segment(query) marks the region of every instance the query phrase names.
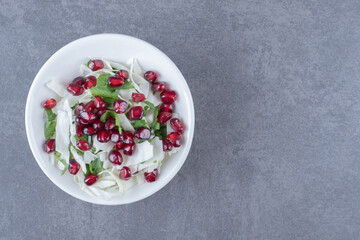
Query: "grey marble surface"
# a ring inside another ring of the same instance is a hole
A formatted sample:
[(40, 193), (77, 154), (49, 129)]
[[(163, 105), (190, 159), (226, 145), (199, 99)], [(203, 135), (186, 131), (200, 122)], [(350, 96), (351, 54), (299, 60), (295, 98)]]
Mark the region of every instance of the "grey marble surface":
[[(360, 45), (360, 1), (325, 1), (208, 1), (200, 0), (178, 1), (157, 0), (143, 1), (23, 1), (0, 0), (0, 71), (1, 75), (0, 102), (1, 165), (0, 170), (0, 239), (285, 239), (359, 239), (360, 233)], [(31, 154), (25, 134), (24, 111), (28, 90), (38, 70), (56, 50), (75, 39), (97, 33), (121, 33), (141, 38), (163, 50), (178, 66), (187, 80), (193, 95), (196, 112), (196, 131), (192, 148), (186, 163), (175, 178), (163, 189), (147, 199), (130, 205), (110, 207), (94, 205), (77, 200), (58, 189), (42, 172)]]

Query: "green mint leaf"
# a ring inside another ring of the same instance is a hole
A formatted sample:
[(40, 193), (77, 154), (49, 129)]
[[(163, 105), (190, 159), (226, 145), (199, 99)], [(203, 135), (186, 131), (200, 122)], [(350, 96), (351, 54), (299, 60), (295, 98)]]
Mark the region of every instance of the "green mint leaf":
[(76, 141), (83, 140), (88, 141), (88, 135), (85, 135), (85, 134), (81, 137), (79, 137), (75, 135), (76, 136), (74, 136)]
[(47, 122), (45, 126), (45, 132), (44, 130), (45, 138), (48, 139), (49, 139), (54, 135), (56, 127), (56, 121), (50, 121), (52, 122)]
[(89, 64), (91, 60), (90, 58), (86, 65), (88, 68), (89, 66)]
[(105, 122), (106, 122), (108, 116), (111, 116), (115, 118), (115, 114), (117, 113), (113, 112), (115, 111), (109, 110), (107, 111), (100, 117), (100, 121)]
[(97, 80), (97, 84), (96, 87), (109, 87), (108, 80), (108, 78), (112, 75), (110, 74), (103, 74), (99, 76)]
[(153, 161), (154, 164), (158, 163), (157, 162), (157, 160)]
[(119, 94), (111, 90), (107, 87), (96, 86), (91, 88), (90, 91), (92, 95), (99, 96), (103, 98), (111, 98), (116, 100), (119, 99), (118, 95)]
[(98, 158), (96, 158), (96, 159), (92, 161), (89, 165), (90, 173), (97, 175), (102, 171), (103, 166), (103, 162)]
[(154, 113), (154, 121), (152, 122), (150, 127), (155, 130), (159, 130), (160, 129), (160, 125), (157, 120), (158, 115), (159, 113), (159, 109), (157, 108), (155, 108)]
[(56, 119), (57, 115), (54, 113), (53, 112), (51, 109), (45, 109), (48, 119), (48, 121), (54, 121)]
[(123, 85), (122, 86), (117, 88), (118, 89), (130, 89), (134, 88), (134, 87), (130, 81), (125, 81)]
[(167, 129), (166, 124), (165, 124), (161, 126), (159, 130), (155, 130), (155, 136), (159, 137), (160, 140), (168, 138), (167, 137)]
[(148, 126), (146, 121), (144, 120), (134, 120), (136, 121), (132, 121), (131, 124), (134, 128), (135, 129), (137, 129), (141, 127), (146, 127)]
[(61, 175), (64, 175), (67, 169), (68, 169), (68, 165), (65, 160), (61, 159), (61, 154), (59, 152), (55, 151), (55, 156), (58, 160), (59, 161), (64, 165), (64, 168)]
[(122, 134), (122, 129), (120, 125), (120, 120), (119, 115), (114, 112), (115, 118), (115, 123), (118, 128), (119, 133)]
[(155, 110), (155, 108), (154, 104), (150, 103), (152, 102), (147, 101), (143, 101), (143, 103), (145, 103), (151, 110)]

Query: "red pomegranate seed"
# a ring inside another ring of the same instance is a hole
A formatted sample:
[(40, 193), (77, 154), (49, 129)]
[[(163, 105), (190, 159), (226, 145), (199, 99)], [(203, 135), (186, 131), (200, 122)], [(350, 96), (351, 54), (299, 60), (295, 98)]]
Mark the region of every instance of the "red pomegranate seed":
[(68, 83), (67, 91), (72, 94), (72, 95), (77, 96), (81, 95), (84, 91), (84, 88), (80, 85), (74, 83), (70, 83), (69, 85)]
[(84, 127), (83, 129), (83, 133), (90, 136), (97, 134), (97, 129), (96, 131), (93, 127), (89, 126), (88, 127)]
[(131, 108), (130, 109), (128, 113), (128, 119), (131, 120), (141, 120), (142, 116), (143, 118), (144, 111), (142, 107), (140, 106), (135, 106)]
[(168, 112), (172, 113), (174, 110), (174, 104), (172, 103), (162, 103), (160, 106), (160, 112)]
[(163, 82), (157, 82), (153, 84), (151, 88), (152, 90), (152, 91), (156, 92), (160, 92), (166, 89), (167, 88), (167, 84)]
[(117, 142), (115, 146), (118, 151), (121, 150), (123, 150), (125, 146), (125, 145), (122, 141), (118, 141), (120, 142)]
[(97, 84), (97, 80), (95, 76), (88, 76), (85, 80), (84, 87), (85, 89), (89, 89), (96, 86)]
[(48, 100), (43, 103), (43, 107), (46, 109), (51, 109), (56, 106), (56, 102), (57, 103), (55, 99), (50, 99)]
[(181, 134), (177, 132), (171, 132), (171, 133), (167, 135), (167, 137), (171, 144), (175, 147), (179, 147), (181, 146), (183, 142), (183, 138)]
[(131, 156), (135, 150), (135, 144), (125, 144), (123, 149), (123, 153), (126, 155)]
[(103, 131), (98, 132), (97, 136), (97, 140), (100, 142), (105, 143), (103, 142), (108, 142), (110, 140), (111, 136), (111, 135), (110, 131), (105, 130), (101, 130)]
[(120, 142), (118, 141), (122, 140), (122, 136), (120, 134), (118, 130), (113, 130), (112, 134), (111, 135), (111, 141), (115, 143)]
[(171, 151), (173, 147), (171, 143), (168, 139), (164, 139), (162, 140), (163, 146), (163, 151)]
[(83, 112), (85, 109), (85, 107), (83, 103), (81, 103), (77, 105), (74, 111), (74, 112), (76, 116), (80, 116), (81, 112)]
[(92, 185), (97, 181), (98, 177), (97, 175), (92, 174), (88, 174), (85, 178), (84, 180), (85, 184), (89, 186)]
[(80, 114), (81, 118), (85, 120), (86, 122), (91, 123), (95, 121), (98, 117), (97, 115), (91, 112), (87, 112), (85, 111)]
[(116, 127), (115, 123), (115, 119), (112, 117), (110, 117), (106, 120), (105, 125), (105, 129), (108, 130), (112, 130)]
[(76, 136), (78, 137), (82, 137), (83, 135), (83, 125), (77, 124), (76, 125)]
[(108, 79), (109, 86), (112, 88), (121, 87), (124, 83), (125, 82), (123, 78), (118, 77), (114, 76), (110, 76)]
[(88, 65), (88, 66), (92, 71), (96, 71), (102, 69), (104, 66), (104, 64), (102, 60), (91, 60)]
[(98, 131), (104, 129), (105, 125), (105, 123), (99, 120), (96, 120), (92, 125), (95, 130)]
[(125, 113), (126, 109), (127, 111), (128, 103), (126, 101), (122, 100), (115, 100), (113, 104), (113, 108), (115, 112), (120, 114)]
[(107, 110), (101, 110), (97, 112), (97, 114), (99, 117), (100, 118), (103, 114), (107, 112)]
[(94, 113), (95, 109), (96, 109), (95, 102), (92, 100), (90, 101), (86, 104), (85, 105), (84, 109), (86, 112), (90, 112)]
[(80, 77), (77, 77), (71, 82), (82, 86), (85, 82), (85, 79), (83, 77), (79, 76)]
[(119, 176), (120, 179), (125, 180), (129, 180), (131, 177), (131, 171), (129, 167), (124, 166), (120, 171)]
[(113, 163), (115, 165), (121, 165), (123, 161), (123, 159), (121, 153), (116, 150), (112, 150), (112, 152), (111, 150), (108, 156), (109, 161)]
[(160, 97), (162, 102), (165, 103), (172, 103), (176, 101), (177, 99), (177, 95), (175, 91), (169, 91), (165, 90), (161, 92)]
[(87, 141), (80, 139), (79, 141), (78, 139), (77, 146), (78, 148), (83, 151), (87, 151), (91, 149), (91, 145)]
[(75, 120), (76, 123), (83, 126), (90, 124), (85, 120), (80, 117), (77, 117)]
[(145, 100), (146, 98), (144, 94), (140, 93), (132, 93), (132, 96), (131, 97), (133, 102), (141, 102)]
[(76, 175), (78, 172), (80, 168), (80, 165), (76, 160), (72, 159), (69, 162), (68, 169), (69, 173), (73, 175)]
[(157, 180), (159, 176), (158, 170), (156, 169), (154, 169), (153, 172), (145, 172), (144, 175), (146, 179), (146, 181), (150, 183), (151, 182), (153, 182)]
[(106, 102), (100, 97), (99, 96), (95, 96), (94, 99), (96, 109), (101, 110), (105, 110), (107, 106)]
[(154, 83), (157, 81), (158, 75), (156, 72), (152, 71), (147, 71), (146, 73), (145, 71), (144, 77), (147, 81), (153, 84)]
[(55, 147), (56, 147), (55, 143), (55, 139), (51, 139), (47, 140), (44, 144), (44, 146), (45, 152), (50, 153), (55, 151)]
[(124, 70), (119, 70), (116, 74), (117, 76), (123, 78), (125, 80), (127, 80), (129, 78), (129, 74), (128, 71)]
[(180, 133), (183, 133), (185, 128), (185, 127), (183, 123), (180, 119), (176, 118), (172, 118), (170, 121), (170, 124), (172, 128), (176, 131)]
[(171, 119), (172, 115), (170, 112), (160, 112), (157, 118), (157, 119), (160, 124), (164, 124), (166, 122), (170, 119)]
[(134, 134), (132, 132), (128, 131), (124, 131), (122, 135), (122, 142), (126, 144), (134, 144)]
[(151, 133), (150, 129), (145, 127), (140, 127), (142, 128), (138, 128), (135, 132), (135, 137), (141, 140), (146, 140), (150, 139), (151, 135)]

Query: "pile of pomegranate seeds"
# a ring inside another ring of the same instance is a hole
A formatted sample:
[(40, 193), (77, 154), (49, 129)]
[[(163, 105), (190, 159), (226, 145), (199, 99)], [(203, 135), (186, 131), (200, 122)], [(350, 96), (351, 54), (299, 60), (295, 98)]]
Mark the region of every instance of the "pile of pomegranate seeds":
[[(88, 61), (87, 67), (96, 75), (79, 76), (69, 81), (66, 90), (80, 101), (70, 106), (72, 113), (67, 112), (66, 119), (72, 118), (71, 139), (69, 148), (73, 148), (77, 151), (70, 153), (69, 161), (64, 170), (77, 177), (80, 172), (84, 172), (83, 185), (97, 187), (96, 182), (102, 180), (104, 170), (111, 171), (117, 174), (118, 178), (124, 181), (136, 181), (133, 176), (143, 176), (148, 183), (154, 182), (159, 178), (160, 172), (159, 164), (163, 159), (151, 159), (159, 149), (155, 149), (159, 144), (153, 142), (160, 142), (161, 151), (173, 153), (183, 145), (184, 139), (185, 125), (175, 112), (175, 106), (178, 96), (176, 91), (172, 90), (167, 82), (159, 81), (162, 77), (158, 72), (151, 70), (144, 73), (143, 77), (146, 81), (146, 89), (148, 82), (151, 86), (148, 94), (140, 93), (141, 85), (137, 88), (131, 74), (125, 69), (114, 69), (112, 64), (98, 59)], [(45, 131), (47, 140), (44, 144), (44, 149), (46, 153), (55, 155), (58, 159), (62, 157), (61, 148), (57, 149), (54, 140), (58, 137), (55, 132), (57, 118), (60, 110), (64, 112), (63, 101), (59, 102), (57, 107), (57, 101), (51, 98), (42, 103), (48, 117)], [(150, 95), (159, 99), (161, 103), (156, 106), (148, 100)], [(133, 159), (138, 159), (140, 155), (145, 161), (132, 165), (127, 165)], [(124, 90), (129, 89), (127, 96), (120, 94), (119, 88)], [(85, 161), (86, 156), (95, 156), (89, 162)], [(100, 160), (100, 154), (105, 152), (105, 159)], [(58, 141), (58, 145), (64, 144), (63, 141)], [(141, 168), (142, 163), (149, 165)], [(147, 154), (149, 148), (153, 153)], [(153, 117), (149, 123), (149, 115)], [(103, 165), (107, 160), (107, 166)]]

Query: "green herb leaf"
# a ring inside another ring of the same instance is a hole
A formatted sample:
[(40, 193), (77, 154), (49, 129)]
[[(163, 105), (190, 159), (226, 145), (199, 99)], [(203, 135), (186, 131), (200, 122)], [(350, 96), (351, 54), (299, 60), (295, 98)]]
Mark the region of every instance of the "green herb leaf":
[(65, 174), (66, 170), (68, 169), (68, 165), (65, 160), (61, 159), (61, 154), (59, 152), (55, 151), (55, 156), (58, 160), (59, 161), (64, 165), (64, 168), (61, 175)]
[(103, 74), (99, 76), (97, 80), (97, 84), (96, 87), (109, 87), (108, 80), (108, 78), (112, 75), (110, 74)]
[(146, 121), (144, 120), (134, 120), (136, 121), (132, 121), (131, 124), (134, 128), (135, 129), (137, 129), (141, 127), (145, 127), (148, 126)]
[(143, 101), (143, 103), (145, 103), (151, 110), (155, 110), (155, 108), (154, 104), (150, 103), (152, 102), (147, 101)]
[(53, 112), (51, 109), (45, 109), (48, 119), (48, 121), (54, 121), (56, 119), (57, 115), (54, 113)]
[(74, 136), (76, 141), (79, 141), (80, 139), (83, 140), (88, 141), (88, 135), (85, 135), (85, 134), (81, 137), (79, 137), (75, 135), (76, 136)]
[(91, 60), (90, 58), (86, 65), (88, 68), (89, 66), (89, 64)]
[(122, 134), (122, 129), (120, 125), (120, 121), (119, 114), (116, 114), (114, 111), (115, 119), (115, 123), (118, 128), (119, 133)]
[(107, 117), (110, 116), (114, 117), (115, 119), (115, 112), (111, 110), (106, 111), (100, 118), (100, 121), (105, 122), (106, 122)]
[(165, 123), (163, 126), (162, 124), (159, 130), (155, 130), (155, 136), (159, 137), (160, 140), (168, 138), (167, 137), (167, 127)]
[(130, 81), (125, 81), (123, 85), (122, 86), (117, 88), (118, 89), (130, 89), (134, 88), (134, 87)]
[(98, 158), (97, 158), (94, 160), (89, 164), (86, 164), (86, 168), (87, 170), (86, 175), (88, 175), (90, 173), (97, 175), (102, 171), (103, 167), (103, 162)]
[(91, 94), (97, 96), (99, 96), (103, 98), (111, 98), (116, 100), (119, 99), (118, 95), (119, 94), (115, 92), (110, 90), (108, 87), (102, 87), (98, 86), (100, 87), (92, 87), (90, 90)]
[(56, 127), (56, 121), (50, 121), (52, 122), (47, 122), (45, 126), (45, 132), (44, 130), (45, 136), (46, 137), (44, 138), (49, 139), (54, 135)]
[(159, 130), (160, 129), (160, 125), (157, 120), (157, 117), (159, 113), (159, 109), (157, 108), (155, 108), (154, 113), (154, 121), (152, 122), (150, 127), (155, 130)]

